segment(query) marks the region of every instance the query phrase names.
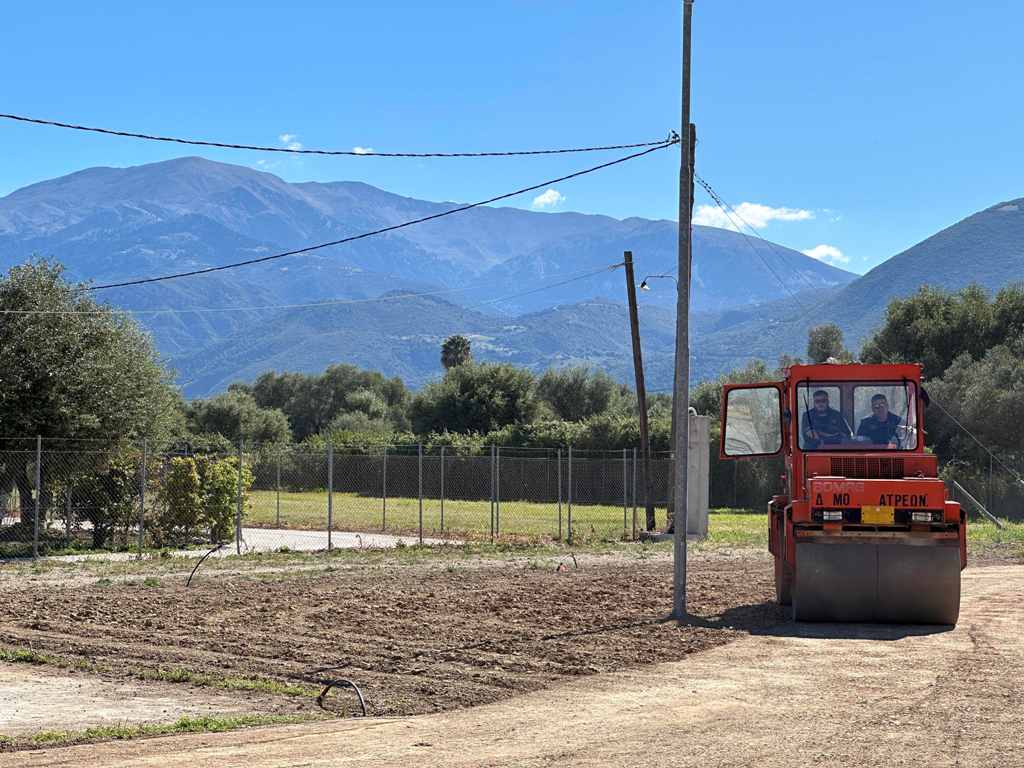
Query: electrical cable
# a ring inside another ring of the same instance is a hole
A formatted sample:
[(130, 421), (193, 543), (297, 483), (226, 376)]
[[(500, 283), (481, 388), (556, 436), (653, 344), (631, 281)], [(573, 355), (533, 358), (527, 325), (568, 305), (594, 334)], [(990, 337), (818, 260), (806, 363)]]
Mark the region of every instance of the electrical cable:
[[(148, 309), (139, 310), (104, 307), (99, 309), (79, 311), (69, 310), (26, 310), (0, 309), (0, 315), (51, 315), (64, 316), (117, 315), (142, 316), (194, 314), (329, 308), (341, 305), (352, 305), (396, 301), (464, 292), (485, 288), (494, 288), (506, 285), (506, 281), (499, 283), (478, 283), (456, 288), (448, 288), (421, 292), (395, 293), (356, 299), (343, 299), (290, 304), (244, 306)], [(486, 305), (568, 284), (619, 267), (621, 262), (596, 269), (573, 273), (560, 282), (542, 285), (522, 292), (496, 298), (469, 305), (467, 308)]]
[(608, 145), (548, 149), (468, 152), (379, 152), (371, 150), (335, 150), (282, 147), (191, 139), (88, 126), (20, 115), (0, 113), (0, 118), (30, 124), (144, 140), (194, 146), (304, 155), (406, 158), (451, 158), (502, 157), (580, 153), (652, 147), (676, 141), (677, 137), (673, 130), (665, 140)]
[(81, 290), (91, 291), (140, 285), (217, 272), (270, 261), (356, 241), (463, 212), (582, 176), (647, 155), (678, 143), (678, 137), (657, 146), (588, 168), (500, 195), (433, 214), (336, 240), (270, 255), (222, 265), (182, 272), (85, 287)]
[(469, 309), (475, 306), (484, 306), (540, 292), (581, 280), (599, 274), (616, 269), (624, 264), (624, 261), (599, 268), (589, 272), (557, 282), (496, 298), (480, 302), (474, 305), (469, 305)]
[[(728, 217), (730, 211), (743, 224), (754, 238), (764, 243), (784, 257), (788, 256), (791, 251), (770, 240), (761, 236), (751, 224), (740, 214), (738, 210), (729, 203), (721, 199), (706, 180), (694, 172), (694, 177), (715, 201)], [(802, 271), (796, 271), (796, 275), (812, 290), (819, 287)], [(730, 216), (730, 220), (736, 225), (735, 220)], [(740, 234), (744, 234), (737, 226), (737, 230)]]
[[(750, 242), (751, 236), (744, 232), (734, 218), (733, 214), (745, 224), (753, 232), (753, 227), (745, 222), (733, 208), (719, 196), (706, 180), (694, 171), (694, 178), (707, 193), (737, 229), (737, 233), (742, 235), (747, 244), (784, 290), (801, 308), (805, 308), (793, 291), (764, 257)], [(775, 247), (775, 244), (761, 237), (754, 232), (753, 236)]]

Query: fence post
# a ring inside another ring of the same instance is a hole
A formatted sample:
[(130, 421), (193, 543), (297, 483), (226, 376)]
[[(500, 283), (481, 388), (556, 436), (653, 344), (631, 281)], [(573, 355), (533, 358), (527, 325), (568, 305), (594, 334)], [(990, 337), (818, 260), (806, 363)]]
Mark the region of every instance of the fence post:
[(383, 451), (382, 482), (382, 531), (386, 530), (387, 496), (386, 484), (387, 478), (387, 464), (388, 448), (385, 444)]
[(33, 546), (33, 559), (38, 559), (41, 491), (42, 491), (41, 485), (42, 437), (37, 435), (36, 456), (35, 488), (34, 511)]
[(623, 536), (625, 537), (628, 529), (627, 525), (628, 511), (628, 499), (627, 492), (628, 486), (627, 463), (627, 448), (622, 448), (622, 489), (623, 511)]
[(568, 512), (567, 525), (568, 529), (567, 534), (568, 543), (572, 545), (573, 535), (573, 509), (572, 505), (573, 501), (573, 486), (572, 473), (573, 465), (572, 446), (570, 445), (568, 449)]
[(500, 476), (500, 445), (495, 448), (495, 533), (500, 536), (500, 503), (501, 499)]
[(238, 446), (238, 468), (235, 531), (236, 554), (241, 555), (241, 542), (242, 538), (241, 527), (243, 500), (243, 486), (244, 438), (240, 438)]
[(637, 538), (637, 449), (635, 446), (632, 450), (633, 473), (632, 471), (632, 538), (635, 542)]
[(493, 444), (490, 448), (490, 541), (495, 541), (495, 447)]
[(147, 483), (148, 481), (148, 442), (146, 438), (143, 438), (142, 445), (142, 461), (140, 471), (140, 507), (138, 525), (139, 525), (138, 540), (138, 559), (142, 559), (142, 553), (144, 546), (145, 497)]
[(422, 445), (420, 442), (418, 445), (418, 530), (419, 544), (423, 545), (423, 454)]
[(327, 450), (328, 492), (327, 525), (327, 549), (329, 553), (332, 549), (333, 509), (333, 442), (328, 442)]
[(72, 500), (72, 490), (69, 486), (66, 492), (65, 525), (65, 546), (70, 547), (71, 533)]
[(558, 517), (558, 540), (561, 541), (563, 535), (562, 510), (562, 452), (560, 448), (557, 451), (557, 482), (558, 486), (557, 495)]
[(442, 446), (440, 450), (440, 528), (442, 535), (444, 531), (444, 512), (445, 490), (445, 446)]
[(993, 484), (993, 458), (990, 453), (988, 480), (988, 492), (987, 507), (990, 511), (993, 506), (994, 495)]
[(276, 526), (280, 529), (281, 509), (281, 501), (280, 497), (281, 487), (280, 479), (281, 471), (281, 447), (278, 446), (276, 461), (276, 476), (275, 480), (276, 498)]

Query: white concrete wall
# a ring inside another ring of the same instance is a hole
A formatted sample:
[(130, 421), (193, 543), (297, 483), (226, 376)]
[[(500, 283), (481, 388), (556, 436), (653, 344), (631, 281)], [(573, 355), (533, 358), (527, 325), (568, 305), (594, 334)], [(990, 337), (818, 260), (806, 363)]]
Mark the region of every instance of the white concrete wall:
[(687, 536), (707, 537), (710, 488), (710, 457), (709, 453), (710, 431), (710, 417), (689, 413), (688, 445), (688, 470), (687, 487), (688, 493), (687, 516)]

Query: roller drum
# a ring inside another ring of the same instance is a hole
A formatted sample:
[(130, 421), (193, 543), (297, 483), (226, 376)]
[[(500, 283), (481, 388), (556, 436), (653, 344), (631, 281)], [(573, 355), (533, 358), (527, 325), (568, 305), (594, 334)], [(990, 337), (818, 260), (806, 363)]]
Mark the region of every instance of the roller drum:
[(796, 546), (796, 563), (793, 588), (793, 616), (796, 621), (832, 622), (869, 622), (907, 624), (955, 624), (959, 615), (960, 592), (960, 557), (958, 547), (926, 540), (919, 543), (893, 542), (798, 542)]

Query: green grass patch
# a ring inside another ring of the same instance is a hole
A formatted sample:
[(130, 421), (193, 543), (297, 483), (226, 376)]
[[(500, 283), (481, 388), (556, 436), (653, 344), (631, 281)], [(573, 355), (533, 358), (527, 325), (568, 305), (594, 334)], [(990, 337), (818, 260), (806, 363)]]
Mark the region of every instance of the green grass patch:
[(61, 660), (57, 657), (35, 651), (31, 649), (20, 649), (0, 648), (0, 662), (17, 663), (23, 663), (43, 665), (59, 665)]
[(292, 715), (265, 715), (261, 714), (214, 716), (185, 716), (169, 723), (124, 724), (96, 726), (80, 730), (43, 730), (24, 737), (0, 736), (0, 749), (9, 751), (13, 749), (66, 746), (75, 744), (114, 740), (126, 740), (147, 737), (191, 733), (216, 733), (250, 727), (299, 723), (324, 719), (324, 715), (312, 713)]
[[(254, 678), (196, 672), (182, 668), (142, 668), (129, 671), (131, 677), (146, 681), (174, 683), (185, 683), (197, 686), (289, 696), (304, 696), (315, 697), (320, 691), (315, 686), (284, 682), (267, 678)], [(72, 659), (38, 652), (31, 649), (0, 647), (0, 662), (38, 664), (93, 673), (107, 673), (119, 671), (84, 659)]]
[(982, 555), (992, 554), (1009, 555), (1024, 561), (1024, 522), (1018, 522), (1002, 521), (1004, 526), (1001, 530), (993, 522), (986, 521), (972, 521), (968, 523), (968, 561), (974, 555)]
[[(332, 515), (335, 530), (405, 532), (419, 530), (419, 499), (397, 497), (384, 499), (337, 492), (333, 494)], [(246, 525), (307, 530), (325, 530), (327, 523), (328, 494), (324, 491), (296, 492), (251, 491), (250, 507), (245, 518)], [(495, 524), (499, 535), (551, 538), (567, 537), (569, 522), (569, 506), (566, 498), (561, 504), (561, 527), (557, 502), (502, 501), (497, 510)], [(445, 500), (443, 530), (441, 518), (441, 501), (426, 497), (423, 501), (423, 524), (425, 534), (438, 535), (443, 532), (464, 536), (490, 537), (492, 522), (490, 500)], [(633, 510), (631, 504), (624, 510), (622, 505), (604, 505), (573, 503), (572, 523), (575, 536), (620, 539), (626, 534), (631, 535)], [(638, 519), (642, 521), (643, 509), (638, 508)], [(664, 510), (660, 509), (659, 520), (664, 520)]]
[(752, 514), (744, 511), (724, 510), (712, 510), (709, 514), (708, 537), (702, 545), (707, 546), (754, 547), (767, 549), (768, 544), (768, 522), (766, 513)]

